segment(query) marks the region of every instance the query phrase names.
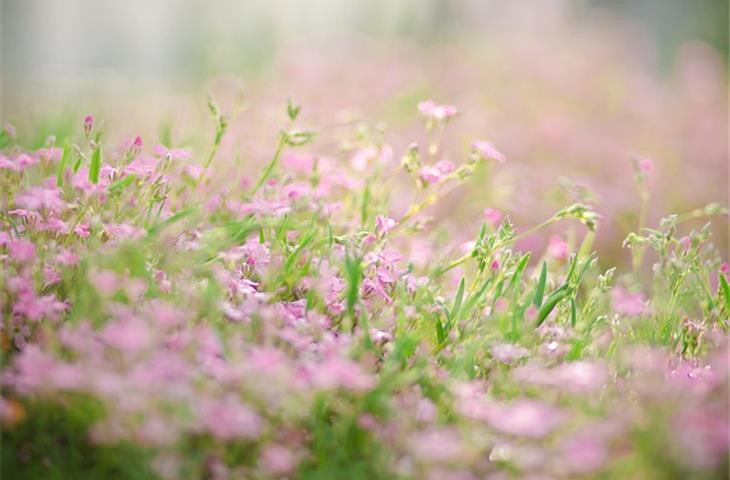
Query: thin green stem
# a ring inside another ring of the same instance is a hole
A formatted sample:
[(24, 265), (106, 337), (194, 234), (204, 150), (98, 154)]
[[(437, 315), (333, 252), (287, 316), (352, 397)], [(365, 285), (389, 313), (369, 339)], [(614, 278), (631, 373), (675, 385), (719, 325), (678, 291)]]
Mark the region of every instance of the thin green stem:
[(259, 178), (249, 194), (251, 198), (270, 177), (278, 164), (284, 149), (287, 144), (287, 134), (283, 133), (280, 136), (278, 144), (274, 155), (267, 165)]

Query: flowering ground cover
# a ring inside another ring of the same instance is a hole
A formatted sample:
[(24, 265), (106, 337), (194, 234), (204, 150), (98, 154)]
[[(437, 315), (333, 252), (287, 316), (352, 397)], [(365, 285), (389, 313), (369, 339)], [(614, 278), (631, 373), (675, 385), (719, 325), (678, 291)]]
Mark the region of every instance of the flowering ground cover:
[[(645, 210), (654, 163), (638, 157), (625, 181), (637, 188), (636, 223), (621, 245), (631, 261), (607, 265), (593, 243), (604, 222), (591, 195), (583, 195), (533, 225), (513, 226), (509, 210), (485, 203), (457, 233), (430, 216), (434, 208), (449, 208), (450, 195), (498, 188), (499, 171), (513, 162), (490, 138), (476, 138), (460, 148), (447, 140), (459, 127), (460, 108), (424, 99), (409, 114), (420, 119), (419, 140), (402, 149), (392, 148), (387, 130), (379, 123), (338, 126), (336, 133), (302, 124), (300, 104), (280, 105), (280, 132), (267, 162), (258, 172), (219, 152), (232, 119), (210, 98), (209, 107), (215, 131), (205, 152), (132, 135), (120, 143), (107, 142), (102, 119), (86, 115), (66, 138), (50, 137), (44, 149), (22, 149), (11, 126), (2, 133), (0, 163), (0, 310), (2, 314), (2, 475), (7, 478), (145, 478), (181, 479), (355, 478), (499, 479), (518, 478), (723, 478), (728, 470), (728, 333), (730, 310), (729, 267), (712, 241), (710, 221), (728, 215), (721, 203), (699, 204), (649, 225)], [(330, 156), (316, 153), (322, 138), (339, 137), (341, 148)], [(521, 241), (550, 231), (547, 244), (522, 251)]]

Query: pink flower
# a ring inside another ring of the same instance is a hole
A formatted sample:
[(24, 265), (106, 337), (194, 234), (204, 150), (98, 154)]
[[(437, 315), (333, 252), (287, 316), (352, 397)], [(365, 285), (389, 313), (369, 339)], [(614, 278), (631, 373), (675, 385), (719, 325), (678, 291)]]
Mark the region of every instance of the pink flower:
[(455, 166), (450, 160), (442, 160), (431, 166), (424, 166), (419, 171), (419, 176), (422, 182), (428, 184), (434, 184), (440, 182), (443, 178), (451, 173), (455, 170)]
[(45, 265), (43, 269), (43, 273), (44, 283), (47, 286), (56, 284), (61, 281), (61, 277), (57, 270), (53, 268), (53, 267), (49, 265)]
[(90, 274), (90, 278), (91, 282), (100, 294), (108, 297), (114, 294), (121, 287), (121, 280), (115, 272), (110, 270), (102, 270), (98, 271), (92, 271)]
[(144, 348), (150, 344), (152, 333), (146, 323), (138, 319), (130, 318), (107, 323), (101, 334), (101, 338), (109, 345), (122, 351), (131, 353), (136, 352)]
[(419, 177), (421, 181), (425, 184), (434, 184), (440, 182), (442, 177), (441, 173), (436, 168), (428, 166), (423, 166), (419, 171)]
[(132, 146), (137, 148), (141, 148), (143, 143), (141, 138), (138, 134), (138, 137), (137, 135), (132, 143)]
[(254, 439), (259, 435), (263, 425), (261, 418), (253, 411), (242, 403), (235, 394), (228, 394), (221, 400), (212, 402), (204, 407), (204, 422), (206, 427), (214, 437), (220, 440), (227, 441), (241, 438)]
[(67, 249), (62, 249), (56, 257), (56, 261), (60, 264), (66, 266), (72, 266), (78, 263), (79, 259), (77, 255), (76, 255), (71, 251)]
[(453, 428), (442, 427), (442, 428), (434, 427), (430, 429), (416, 434), (412, 436), (409, 442), (409, 449), (418, 460), (430, 463), (445, 463), (454, 461), (460, 458), (466, 453), (464, 444), (457, 430)]
[(54, 369), (56, 362), (51, 356), (41, 350), (39, 346), (30, 344), (19, 353), (14, 362), (12, 372), (6, 377), (8, 382), (21, 392), (28, 393), (37, 391), (47, 386), (49, 382), (49, 375)]
[(726, 275), (728, 275), (730, 272), (730, 264), (726, 263), (728, 262), (723, 262), (720, 267), (720, 272), (721, 272)]
[(59, 189), (55, 188), (31, 187), (16, 195), (15, 204), (20, 208), (35, 211), (46, 209), (52, 212), (60, 212), (66, 208), (66, 204), (61, 197), (61, 193)]
[(68, 227), (66, 223), (60, 219), (55, 217), (52, 217), (47, 220), (45, 228), (47, 231), (59, 234), (64, 234), (68, 233)]
[(186, 149), (169, 149), (163, 145), (157, 144), (153, 149), (153, 153), (159, 157), (163, 158), (168, 157), (172, 160), (186, 160), (190, 158), (191, 154), (190, 150)]
[(10, 243), (10, 253), (11, 257), (20, 263), (32, 263), (35, 258), (36, 252), (35, 245), (29, 241), (24, 239), (20, 239)]
[(273, 444), (265, 446), (260, 455), (260, 463), (263, 469), (272, 474), (277, 475), (282, 475), (292, 472), (296, 466), (297, 462), (295, 455), (290, 450), (285, 447), (280, 445)]
[(382, 215), (376, 215), (376, 232), (382, 235), (385, 235), (394, 228), (397, 224), (396, 220)]
[(268, 246), (265, 244), (260, 243), (258, 239), (248, 239), (241, 249), (244, 256), (244, 261), (246, 266), (254, 270), (258, 270), (269, 263), (270, 259), (270, 254)]
[(90, 234), (90, 227), (88, 224), (84, 223), (79, 223), (74, 229), (74, 233), (80, 237), (83, 238), (87, 238)]
[(491, 142), (480, 140), (475, 140), (472, 144), (472, 148), (481, 158), (494, 160), (503, 165), (506, 161), (506, 157), (500, 152), (499, 152)]
[(457, 107), (449, 105), (440, 105), (431, 100), (427, 100), (419, 103), (418, 108), (419, 113), (425, 117), (434, 121), (446, 121), (455, 116), (458, 112)]
[(203, 176), (206, 171), (204, 167), (200, 165), (187, 165), (184, 170), (184, 173), (191, 178), (195, 180)]
[(517, 345), (509, 344), (496, 344), (491, 349), (492, 356), (499, 361), (506, 364), (510, 364), (528, 356), (530, 352), (526, 349)]
[(553, 368), (540, 368), (533, 366), (525, 366), (518, 369), (514, 372), (514, 379), (536, 386), (557, 388), (574, 394), (595, 392), (603, 388), (608, 380), (608, 372), (606, 366), (598, 362), (576, 361), (562, 364)]
[(561, 261), (565, 261), (569, 255), (569, 251), (568, 244), (557, 235), (552, 235), (550, 239), (548, 247), (548, 254), (554, 258)]
[(48, 148), (42, 148), (36, 151), (35, 154), (37, 158), (41, 158), (45, 159), (49, 161), (59, 161), (61, 158), (63, 150), (61, 148), (53, 147)]
[(519, 399), (508, 405), (489, 405), (485, 412), (487, 423), (497, 430), (508, 434), (538, 439), (544, 437), (562, 423), (564, 416), (560, 411), (553, 407), (531, 400)]
[(647, 173), (651, 171), (653, 167), (653, 163), (651, 159), (647, 158), (643, 158), (638, 161), (638, 167), (641, 172), (646, 174)]
[(611, 291), (612, 305), (613, 308), (617, 313), (629, 316), (636, 316), (649, 315), (651, 311), (644, 296), (641, 292), (634, 293), (630, 293), (618, 285)]
[(94, 120), (92, 115), (86, 115), (84, 118), (84, 131), (87, 138), (90, 134), (92, 130), (93, 126), (93, 120)]
[(566, 473), (576, 475), (586, 475), (594, 472), (601, 468), (607, 457), (607, 452), (603, 440), (590, 433), (581, 433), (560, 443), (559, 448), (558, 462), (560, 470)]
[(285, 156), (282, 160), (282, 165), (288, 169), (305, 173), (311, 173), (314, 167), (316, 158), (311, 155), (299, 155), (291, 154)]
[(493, 208), (486, 208), (484, 211), (484, 216), (485, 220), (489, 222), (493, 227), (499, 224), (503, 216), (502, 212)]
[(18, 171), (19, 169), (18, 165), (14, 162), (5, 156), (4, 155), (0, 155), (0, 170), (5, 170)]
[(312, 372), (312, 381), (316, 387), (327, 390), (334, 389), (341, 387), (353, 391), (365, 391), (370, 389), (374, 386), (375, 382), (374, 378), (365, 372), (359, 364), (345, 358), (333, 357), (315, 366)]
[(36, 321), (46, 318), (53, 320), (57, 319), (60, 313), (66, 310), (68, 307), (65, 303), (58, 301), (54, 294), (39, 297), (32, 291), (26, 291), (21, 293), (13, 307), (13, 314), (25, 317), (31, 320)]

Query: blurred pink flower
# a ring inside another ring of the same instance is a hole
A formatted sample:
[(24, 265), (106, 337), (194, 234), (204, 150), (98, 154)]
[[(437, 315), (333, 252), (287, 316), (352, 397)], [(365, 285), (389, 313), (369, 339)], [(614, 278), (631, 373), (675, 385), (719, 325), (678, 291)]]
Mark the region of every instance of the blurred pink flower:
[(497, 430), (508, 434), (533, 438), (543, 438), (563, 422), (564, 416), (560, 410), (534, 400), (518, 399), (507, 405), (489, 404), (484, 412), (487, 423)]
[(586, 475), (595, 472), (601, 468), (607, 459), (607, 453), (604, 441), (589, 432), (580, 434), (569, 438), (561, 442), (558, 449), (557, 462), (559, 470), (564, 473), (570, 475)]
[(502, 212), (496, 209), (492, 208), (486, 208), (483, 213), (484, 213), (484, 217), (486, 221), (490, 223), (493, 227), (499, 224), (503, 216)]
[(633, 293), (634, 294), (627, 292), (622, 286), (616, 286), (611, 292), (612, 306), (615, 312), (621, 314), (629, 316), (639, 316), (651, 314), (651, 311), (644, 296), (641, 292)]
[(214, 401), (209, 401), (204, 408), (204, 423), (206, 427), (214, 437), (224, 441), (234, 440), (240, 438), (252, 439), (258, 437), (263, 426), (262, 419), (252, 410), (241, 402), (235, 394), (228, 394), (222, 400)]
[(638, 167), (640, 171), (646, 174), (647, 173), (651, 171), (653, 167), (653, 163), (651, 159), (647, 158), (643, 158), (638, 161)]
[(530, 351), (520, 346), (511, 344), (496, 344), (491, 349), (492, 356), (499, 361), (506, 364), (510, 364), (528, 356)]
[(152, 332), (146, 323), (138, 319), (130, 318), (115, 321), (108, 323), (101, 332), (101, 338), (109, 345), (122, 351), (132, 353), (140, 350), (151, 344), (152, 336)]
[(563, 261), (567, 260), (569, 253), (569, 248), (567, 243), (560, 237), (556, 235), (550, 237), (548, 248), (548, 254), (554, 258), (558, 260)]
[(491, 142), (480, 140), (475, 140), (472, 144), (472, 149), (479, 155), (484, 159), (490, 160), (488, 159), (494, 160), (501, 164), (506, 163), (506, 157), (500, 152), (499, 152)]
[(522, 367), (516, 370), (513, 375), (516, 380), (537, 386), (557, 388), (573, 394), (584, 392), (589, 393), (596, 392), (605, 386), (608, 379), (608, 372), (606, 366), (601, 363), (585, 361), (576, 361), (561, 364), (552, 368), (542, 368), (530, 365)]
[(74, 229), (74, 233), (80, 237), (83, 238), (87, 238), (90, 234), (90, 228), (89, 224), (85, 223), (79, 223)]
[(457, 107), (449, 105), (440, 105), (431, 100), (427, 100), (419, 103), (418, 108), (419, 113), (424, 116), (435, 121), (445, 121), (455, 116), (458, 112)]
[(340, 387), (350, 390), (357, 391), (365, 391), (371, 389), (375, 384), (375, 380), (372, 376), (365, 372), (359, 364), (348, 359), (336, 357), (332, 357), (319, 364), (313, 366), (312, 377), (312, 381), (315, 387), (325, 389), (334, 389)]
[(434, 427), (430, 429), (422, 432), (418, 432), (411, 436), (409, 443), (409, 448), (415, 457), (420, 461), (428, 463), (447, 463), (460, 459), (465, 453), (465, 446), (458, 431), (452, 428), (442, 428)]
[(10, 244), (10, 256), (19, 263), (32, 263), (36, 256), (36, 246), (31, 242), (24, 239), (18, 239)]
[(288, 169), (305, 173), (312, 173), (315, 163), (316, 157), (312, 155), (304, 155), (290, 154), (282, 157), (282, 165)]
[(384, 235), (394, 228), (397, 224), (396, 220), (382, 215), (376, 215), (376, 232), (380, 234), (380, 235)]
[(295, 455), (287, 448), (283, 446), (275, 444), (271, 444), (263, 448), (260, 455), (259, 460), (262, 468), (267, 472), (274, 475), (283, 475), (292, 472), (296, 466), (297, 462)]
[(36, 321), (46, 318), (54, 320), (58, 318), (61, 313), (65, 311), (68, 307), (65, 303), (58, 301), (55, 295), (51, 294), (39, 297), (31, 290), (20, 293), (17, 300), (13, 306), (13, 314), (25, 317), (31, 320)]
[(448, 160), (442, 160), (431, 166), (424, 166), (419, 171), (419, 177), (424, 184), (434, 184), (439, 182), (446, 176), (455, 170), (454, 164)]
[(66, 204), (61, 197), (61, 193), (59, 189), (55, 188), (48, 188), (35, 186), (27, 189), (18, 194), (15, 199), (15, 203), (19, 208), (36, 211), (44, 209), (57, 213), (65, 210)]
[(84, 117), (84, 131), (87, 138), (90, 134), (92, 130), (93, 126), (93, 122), (94, 120), (92, 115), (88, 114)]
[(169, 149), (162, 145), (158, 144), (153, 147), (153, 153), (157, 156), (163, 158), (168, 157), (172, 160), (186, 160), (191, 157), (191, 153), (189, 149)]

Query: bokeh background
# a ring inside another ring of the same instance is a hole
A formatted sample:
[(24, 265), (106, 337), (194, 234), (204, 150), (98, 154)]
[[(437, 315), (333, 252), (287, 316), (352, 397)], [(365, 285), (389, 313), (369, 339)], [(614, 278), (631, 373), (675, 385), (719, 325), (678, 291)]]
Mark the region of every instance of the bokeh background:
[[(492, 140), (510, 161), (488, 182), (479, 178), (431, 212), (451, 235), (473, 236), (473, 222), (487, 206), (504, 210), (520, 228), (534, 224), (566, 204), (586, 197), (586, 190), (604, 218), (598, 241), (604, 258), (627, 259), (620, 242), (636, 226), (639, 199), (633, 183), (632, 158), (651, 158), (649, 223), (669, 213), (684, 213), (713, 201), (728, 204), (728, 2), (720, 0), (534, 0), (530, 1), (364, 0), (190, 1), (2, 0), (1, 120), (15, 124), (22, 145), (38, 149), (50, 134), (69, 135), (86, 112), (104, 120), (112, 143), (140, 133), (148, 144), (161, 140), (204, 153), (213, 128), (206, 112), (206, 93), (213, 93), (233, 121), (220, 155), (240, 157), (254, 165), (269, 159), (288, 96), (302, 104), (304, 122), (327, 132), (312, 150), (345, 161), (352, 155), (341, 148), (351, 129), (358, 124), (387, 126), (386, 139), (399, 159), (409, 142), (425, 140), (415, 104), (426, 98), (458, 106), (461, 112), (445, 137), (445, 155), (456, 163), (463, 161), (470, 142), (477, 137)], [(726, 217), (714, 220), (718, 244), (727, 258), (728, 226)], [(528, 238), (524, 247), (539, 249), (548, 241), (546, 235)], [(408, 205), (394, 192), (394, 217)], [(551, 233), (573, 235), (561, 223)], [(687, 228), (702, 226), (700, 219)]]

